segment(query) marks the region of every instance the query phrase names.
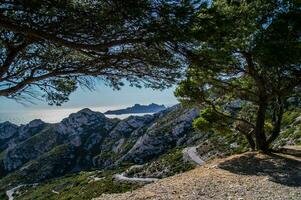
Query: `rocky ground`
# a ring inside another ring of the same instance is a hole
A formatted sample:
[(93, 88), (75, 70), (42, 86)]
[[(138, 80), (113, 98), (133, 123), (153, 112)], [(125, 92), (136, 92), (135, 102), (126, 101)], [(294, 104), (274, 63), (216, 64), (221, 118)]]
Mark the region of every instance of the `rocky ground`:
[(104, 194), (96, 200), (142, 200), (146, 199), (161, 200), (168, 200), (183, 199), (187, 200), (218, 199), (269, 199), (273, 200), (282, 199), (301, 199), (301, 158), (294, 157), (281, 154), (265, 155), (258, 153), (247, 153), (229, 157), (225, 159), (214, 160), (205, 165), (185, 173), (176, 175), (145, 186), (132, 192), (120, 194)]

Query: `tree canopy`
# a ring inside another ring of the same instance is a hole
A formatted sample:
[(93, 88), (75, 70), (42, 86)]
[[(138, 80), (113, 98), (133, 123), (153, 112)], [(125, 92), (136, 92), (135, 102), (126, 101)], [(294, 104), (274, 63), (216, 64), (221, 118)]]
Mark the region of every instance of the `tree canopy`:
[(80, 85), (91, 88), (95, 79), (104, 79), (106, 83), (115, 88), (119, 88), (125, 79), (135, 86), (143, 85), (156, 88), (164, 88), (169, 86), (177, 80), (182, 69), (182, 58), (180, 49), (187, 39), (184, 33), (189, 29), (194, 13), (194, 8), (191, 1), (139, 1), (91, 0), (86, 1), (74, 0), (56, 0), (52, 1), (44, 0), (0, 0), (0, 96), (21, 100), (29, 97), (44, 98), (51, 104), (59, 105), (67, 100), (70, 93)]
[[(181, 78), (188, 62), (188, 67), (185, 79), (181, 81), (176, 93), (180, 101), (199, 106), (203, 109), (201, 116), (195, 123), (196, 127), (206, 129), (234, 129), (245, 135), (253, 149), (267, 150), (280, 133), (282, 117), (289, 99), (300, 98), (301, 78), (301, 2), (296, 0), (222, 0), (204, 1), (140, 0), (136, 1), (96, 0), (50, 0), (0, 0), (0, 96), (17, 99), (32, 97), (44, 98), (51, 104), (59, 105), (68, 100), (68, 96), (80, 85), (92, 88), (94, 79), (104, 79), (106, 83), (115, 88), (121, 87), (125, 79), (135, 86), (145, 86), (162, 89), (170, 86)], [(41, 97), (37, 91), (43, 91)]]
[[(187, 78), (181, 82), (176, 94), (181, 101), (191, 104), (198, 105), (204, 110), (200, 118), (195, 123), (197, 128), (212, 128), (216, 125), (231, 128), (229, 124), (244, 134), (253, 148), (266, 151), (280, 133), (281, 123), (285, 102), (290, 98), (300, 94), (301, 78), (301, 3), (293, 0), (258, 0), (250, 1), (244, 0), (238, 1), (218, 0), (213, 2), (210, 6), (203, 6), (197, 17), (197, 22), (194, 28), (194, 37), (197, 42), (194, 49), (190, 54), (191, 63), (187, 73)], [(267, 129), (267, 122), (271, 124), (271, 128)], [(236, 112), (232, 112), (235, 107)]]

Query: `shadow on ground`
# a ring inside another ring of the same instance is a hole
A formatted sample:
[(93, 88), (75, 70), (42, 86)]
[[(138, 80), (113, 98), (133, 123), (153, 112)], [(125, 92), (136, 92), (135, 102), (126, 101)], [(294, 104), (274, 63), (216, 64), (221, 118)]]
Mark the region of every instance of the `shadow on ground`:
[(289, 186), (296, 187), (301, 186), (301, 162), (295, 159), (291, 158), (281, 155), (275, 154), (265, 155), (253, 153), (250, 153), (245, 155), (225, 161), (219, 164), (219, 168), (230, 171), (230, 172), (243, 175), (249, 175), (268, 176), (269, 180), (277, 183)]

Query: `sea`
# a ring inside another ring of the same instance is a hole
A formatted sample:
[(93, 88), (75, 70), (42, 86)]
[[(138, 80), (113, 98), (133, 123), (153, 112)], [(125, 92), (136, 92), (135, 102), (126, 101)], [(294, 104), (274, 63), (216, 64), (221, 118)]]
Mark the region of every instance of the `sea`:
[[(57, 123), (59, 122), (70, 115), (70, 114), (75, 113), (79, 111), (84, 108), (54, 108), (50, 109), (37, 109), (27, 110), (29, 109), (23, 110), (22, 110), (0, 111), (0, 123), (7, 121), (8, 121), (17, 125), (26, 124), (35, 119), (40, 119), (45, 122), (50, 123)], [(114, 110), (124, 108), (126, 107), (122, 107), (118, 106), (110, 107), (105, 106), (103, 107), (94, 107), (88, 108), (93, 111), (97, 111), (103, 113), (109, 110)], [(132, 115), (139, 116), (141, 116), (149, 114), (154, 114), (152, 113), (141, 113), (137, 114), (133, 114), (113, 115), (106, 115), (106, 117), (111, 118), (115, 118), (124, 119)]]

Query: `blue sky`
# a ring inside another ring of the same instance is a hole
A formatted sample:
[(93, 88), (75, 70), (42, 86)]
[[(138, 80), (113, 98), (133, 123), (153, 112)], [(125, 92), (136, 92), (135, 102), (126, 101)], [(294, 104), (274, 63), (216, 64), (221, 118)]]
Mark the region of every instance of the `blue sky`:
[[(93, 107), (108, 106), (128, 106), (132, 105), (136, 103), (145, 104), (155, 103), (168, 105), (172, 105), (177, 103), (177, 99), (174, 97), (173, 92), (175, 87), (165, 90), (161, 91), (148, 88), (137, 88), (128, 86), (124, 86), (121, 90), (115, 91), (111, 88), (102, 84), (99, 84), (95, 91), (84, 90), (80, 88), (76, 91), (70, 96), (70, 101), (62, 105), (63, 108)], [(44, 102), (36, 101), (34, 105), (29, 103), (25, 106), (12, 100), (0, 96), (0, 111), (6, 111), (26, 110), (47, 108), (48, 109), (54, 106), (49, 106)]]

